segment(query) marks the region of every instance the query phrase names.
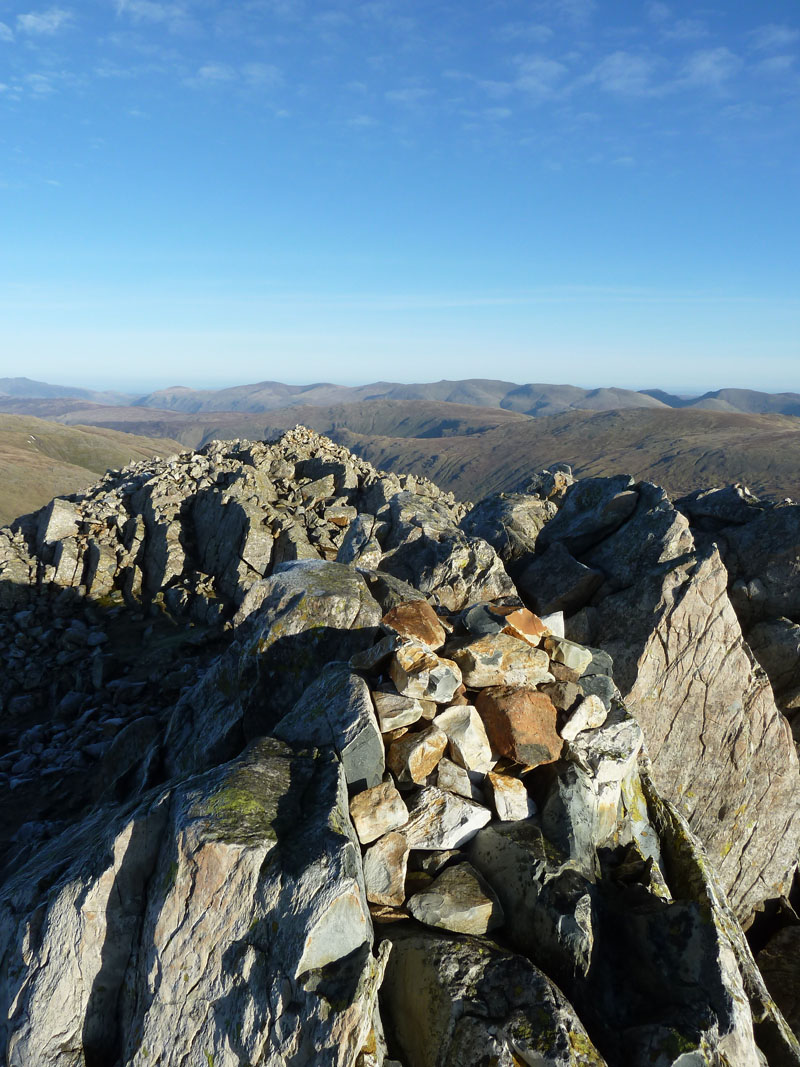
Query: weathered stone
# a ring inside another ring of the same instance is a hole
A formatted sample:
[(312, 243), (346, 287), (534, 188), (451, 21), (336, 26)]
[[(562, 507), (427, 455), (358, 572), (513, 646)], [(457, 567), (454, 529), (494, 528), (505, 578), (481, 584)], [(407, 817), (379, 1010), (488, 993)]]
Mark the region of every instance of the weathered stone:
[(511, 565), (510, 573), (514, 574), (513, 564), (534, 552), (538, 532), (558, 512), (555, 503), (530, 495), (498, 493), (486, 497), (473, 507), (461, 522), (461, 529), (469, 535), (484, 539), (494, 548), (507, 567)]
[(383, 616), (382, 623), (403, 637), (422, 644), (434, 651), (445, 643), (446, 634), (433, 608), (425, 600), (418, 600), (408, 603), (400, 604), (392, 608)]
[(391, 780), (387, 780), (352, 797), (349, 806), (350, 815), (360, 842), (367, 844), (404, 825), (408, 820), (408, 811), (402, 798)]
[(539, 646), (543, 637), (547, 636), (551, 631), (541, 618), (526, 608), (520, 607), (505, 616), (505, 632), (521, 639), (535, 647)]
[(639, 499), (638, 487), (634, 488), (633, 481), (629, 476), (619, 475), (613, 477), (580, 479), (567, 490), (563, 503), (556, 516), (540, 531), (537, 544), (542, 548), (557, 542), (561, 542), (568, 551), (579, 554), (609, 535), (631, 516)]
[(486, 788), (491, 798), (492, 803), (500, 821), (517, 821), (526, 819), (536, 814), (536, 805), (522, 781), (509, 775), (490, 773), (486, 777)]
[(401, 645), (401, 639), (396, 635), (386, 635), (375, 645), (350, 657), (349, 664), (352, 669), (369, 673), (373, 673), (380, 670)]
[(381, 782), (384, 771), (384, 749), (369, 690), (365, 681), (343, 664), (329, 664), (302, 695), (290, 713), (274, 727), (273, 735), (284, 741), (303, 746), (331, 745), (340, 757), (348, 785), (353, 789), (376, 786)]
[(503, 924), (503, 913), (497, 898), (481, 876), (468, 863), (464, 862), (447, 868), (434, 879), (426, 890), (416, 893), (408, 899), (407, 908), (414, 918), (428, 926), (436, 927), (459, 933), (481, 936)]
[(443, 756), (436, 768), (436, 783), (439, 789), (449, 791), (466, 798), (482, 802), (483, 794), (475, 779), (483, 776), (471, 773), (462, 767)]
[(574, 682), (557, 682), (548, 683), (540, 687), (540, 692), (546, 694), (558, 711), (569, 711), (583, 694), (582, 687)]
[(52, 545), (65, 538), (73, 537), (78, 533), (79, 513), (74, 503), (61, 498), (55, 497), (39, 514), (37, 537), (38, 545), (42, 547)]
[[(358, 846), (350, 836), (345, 788), (339, 765), (330, 757), (293, 756), (282, 744), (268, 740), (251, 747), (240, 759), (145, 800), (134, 812), (110, 820), (106, 809), (61, 836), (12, 879), (2, 905), (3, 956), (12, 950), (21, 966), (0, 980), (0, 999), (8, 1027), (4, 1040), (13, 1067), (86, 1062), (143, 1065), (152, 1051), (169, 1052), (170, 1061), (228, 1063), (232, 1043), (247, 1063), (299, 1055), (318, 1061), (342, 1041), (338, 1064), (352, 1063), (367, 1043), (386, 953), (376, 961), (371, 952), (371, 926), (358, 865)], [(352, 992), (345, 998), (319, 999), (329, 962)], [(34, 913), (42, 917), (41, 938), (32, 944), (28, 933)], [(20, 1010), (9, 1014), (12, 998)]]
[(767, 988), (795, 1035), (800, 1035), (800, 925), (785, 926), (775, 934), (757, 955), (757, 964)]
[(451, 758), (467, 770), (486, 773), (493, 764), (491, 749), (484, 725), (477, 711), (469, 705), (448, 708), (436, 716), (432, 723), (447, 735)]
[(389, 668), (389, 674), (401, 694), (413, 698), (424, 698), (440, 703), (449, 703), (462, 681), (461, 671), (456, 663), (448, 659), (438, 657), (422, 644), (411, 642), (407, 642), (399, 648), (392, 658)]
[(581, 702), (570, 714), (567, 720), (560, 730), (563, 739), (572, 743), (582, 731), (590, 730), (602, 726), (606, 719), (608, 710), (602, 700), (596, 694), (585, 697)]
[(607, 710), (611, 709), (614, 700), (619, 698), (620, 694), (614, 681), (610, 676), (600, 674), (580, 677), (580, 688), (585, 696), (597, 696), (603, 703)]
[(434, 725), (421, 732), (406, 735), (391, 743), (387, 755), (387, 761), (389, 767), (401, 783), (423, 783), (435, 768), (447, 747), (448, 739), (446, 734)]
[(590, 650), (573, 642), (555, 637), (545, 638), (544, 646), (552, 661), (563, 664), (581, 676), (585, 669), (591, 664), (593, 656)]
[(476, 707), (485, 725), (489, 739), (494, 751), (520, 763), (533, 767), (558, 760), (564, 743), (556, 730), (557, 710), (546, 695), (529, 688), (514, 686), (500, 686), (485, 689), (476, 697)]
[(422, 718), (433, 718), (437, 707), (435, 702), (402, 695), (396, 692), (380, 690), (372, 690), (372, 696), (377, 714), (381, 732), (385, 734), (401, 727), (413, 725)]
[(560, 611), (570, 614), (577, 611), (589, 602), (596, 590), (603, 584), (604, 578), (602, 572), (585, 566), (574, 558), (562, 543), (556, 542), (534, 558), (517, 580), (519, 590), (533, 605), (538, 612), (545, 614)]
[(605, 1067), (606, 1062), (597, 1052), (572, 1007), (557, 987), (528, 960), (472, 938), (448, 939), (425, 933), (404, 934), (392, 935), (392, 950), (382, 991), (392, 1029), (408, 1067), (464, 1067), (475, 1064), (493, 1064), (497, 1067), (514, 1067), (522, 1063), (553, 1067)]
[(403, 831), (411, 849), (448, 849), (460, 847), (471, 839), (491, 818), (490, 812), (484, 807), (467, 799), (428, 785), (412, 801), (409, 821)]
[(600, 604), (605, 648), (613, 655), (616, 681), (632, 713), (642, 725), (657, 787), (678, 807), (707, 848), (737, 913), (744, 919), (764, 900), (786, 894), (794, 871), (800, 838), (800, 812), (797, 807), (798, 763), (791, 732), (776, 707), (766, 678), (757, 671), (726, 592), (727, 575), (715, 548), (687, 563), (655, 575), (635, 588), (609, 597)]
[(527, 642), (503, 633), (479, 638), (452, 650), (451, 655), (461, 670), (464, 683), (469, 687), (476, 688), (497, 685), (535, 685), (541, 682), (551, 681), (548, 656), (543, 650), (532, 648)]
[(563, 611), (558, 611), (547, 614), (542, 614), (541, 619), (542, 623), (548, 628), (553, 636), (563, 638), (565, 637), (565, 621)]
[(405, 899), (405, 884), (409, 847), (404, 834), (397, 832), (389, 832), (367, 850), (363, 860), (364, 880), (367, 899), (372, 903), (390, 906), (401, 906)]
[(784, 617), (758, 623), (747, 631), (747, 642), (758, 661), (769, 677), (771, 685), (781, 705), (786, 694), (793, 694), (800, 684), (800, 625)]

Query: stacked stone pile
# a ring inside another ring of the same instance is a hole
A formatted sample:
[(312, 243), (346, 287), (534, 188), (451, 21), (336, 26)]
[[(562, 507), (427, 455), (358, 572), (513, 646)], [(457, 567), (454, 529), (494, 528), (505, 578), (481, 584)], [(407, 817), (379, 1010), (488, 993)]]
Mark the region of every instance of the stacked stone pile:
[[(300, 426), (272, 444), (233, 442), (108, 474), (100, 485), (0, 531), (0, 701), (3, 886), (0, 890), (0, 1044), (11, 1067), (241, 1066), (450, 1067), (490, 1064), (800, 1067), (800, 1047), (768, 992), (742, 930), (757, 908), (780, 909), (782, 929), (761, 956), (794, 1022), (796, 917), (787, 898), (798, 856), (797, 758), (789, 729), (742, 634), (751, 635), (782, 694), (790, 694), (794, 574), (791, 506), (768, 507), (737, 490), (697, 494), (675, 506), (659, 488), (625, 478), (576, 480), (564, 465), (533, 475), (524, 491), (464, 506), (423, 479), (383, 474)], [(777, 562), (756, 579), (751, 568), (760, 536)]]

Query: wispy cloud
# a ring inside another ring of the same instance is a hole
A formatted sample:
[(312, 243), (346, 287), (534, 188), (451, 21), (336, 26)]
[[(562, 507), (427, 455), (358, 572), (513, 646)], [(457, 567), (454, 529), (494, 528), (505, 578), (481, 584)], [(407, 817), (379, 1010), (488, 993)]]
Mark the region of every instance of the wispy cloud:
[(780, 50), (795, 44), (800, 38), (800, 31), (792, 27), (778, 24), (764, 24), (750, 33), (751, 45), (758, 50)]
[(793, 55), (784, 54), (767, 57), (760, 61), (754, 68), (756, 73), (773, 77), (779, 77), (793, 70), (797, 58)]
[(184, 8), (180, 5), (172, 3), (163, 3), (156, 0), (117, 0), (116, 9), (119, 15), (127, 15), (135, 21), (146, 21), (159, 23), (171, 21), (184, 17), (186, 13)]
[(216, 61), (208, 61), (199, 67), (194, 75), (186, 80), (187, 84), (193, 87), (203, 87), (236, 83), (251, 88), (280, 85), (282, 81), (282, 75), (279, 69), (273, 65), (261, 63), (250, 63), (237, 67), (227, 63)]
[(553, 96), (559, 87), (567, 73), (567, 67), (560, 62), (545, 56), (523, 56), (517, 58), (518, 74), (514, 84), (516, 88), (535, 98), (543, 99)]
[(687, 58), (681, 70), (678, 84), (684, 88), (701, 87), (719, 88), (731, 79), (742, 67), (742, 60), (724, 45), (716, 48), (697, 51)]
[(196, 78), (201, 82), (216, 83), (233, 81), (237, 76), (236, 71), (230, 66), (224, 63), (210, 62), (200, 67), (197, 71)]
[(648, 56), (624, 51), (617, 51), (603, 58), (592, 70), (586, 81), (595, 83), (602, 89), (608, 92), (626, 95), (642, 95), (652, 90), (652, 79), (656, 65), (653, 59)]
[(501, 41), (524, 41), (539, 44), (547, 43), (554, 35), (554, 31), (548, 26), (540, 23), (518, 22), (503, 24), (494, 31), (494, 36)]
[(47, 35), (53, 34), (73, 21), (73, 15), (71, 11), (51, 6), (48, 10), (41, 12), (34, 12), (17, 15), (16, 24), (18, 31), (32, 34)]
[(597, 5), (595, 0), (536, 0), (535, 9), (540, 12), (547, 18), (565, 21), (577, 27), (582, 27), (589, 23)]
[(671, 16), (671, 10), (668, 5), (657, 0), (652, 0), (645, 5), (645, 13), (650, 20), (655, 23), (662, 23), (668, 20)]
[(680, 19), (670, 25), (662, 27), (662, 33), (665, 38), (677, 41), (687, 41), (698, 40), (704, 37), (708, 36), (708, 29), (703, 21), (696, 19)]
[(347, 120), (347, 125), (356, 128), (364, 129), (373, 127), (379, 124), (377, 119), (372, 116), (364, 114), (354, 116)]
[(13, 41), (14, 37), (13, 31), (7, 24), (0, 22), (0, 41)]
[(418, 87), (410, 87), (397, 90), (390, 90), (385, 93), (385, 96), (388, 101), (402, 105), (411, 106), (419, 104), (432, 95), (432, 90)]

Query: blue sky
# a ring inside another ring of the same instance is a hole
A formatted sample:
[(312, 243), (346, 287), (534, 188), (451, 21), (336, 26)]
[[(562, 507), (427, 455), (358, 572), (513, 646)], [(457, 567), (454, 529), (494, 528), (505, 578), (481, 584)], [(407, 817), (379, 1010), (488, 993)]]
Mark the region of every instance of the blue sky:
[(0, 373), (138, 389), (167, 384), (208, 385), (261, 380), (354, 382), (480, 377), (697, 390), (726, 386), (800, 390), (800, 14), (796, 2), (700, 4), (598, 0), (490, 0), (486, 3), (308, 2), (304, 0), (103, 0), (35, 6), (0, 0)]

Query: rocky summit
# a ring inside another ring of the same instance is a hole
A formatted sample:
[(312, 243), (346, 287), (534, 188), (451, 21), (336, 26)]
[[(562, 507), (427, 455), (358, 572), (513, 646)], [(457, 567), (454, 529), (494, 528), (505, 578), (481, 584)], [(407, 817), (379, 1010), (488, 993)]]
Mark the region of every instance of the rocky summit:
[(298, 426), (273, 443), (233, 441), (113, 471), (86, 493), (62, 499), (0, 531), (0, 797), (0, 1042), (8, 1067), (658, 1067), (800, 1067), (800, 928), (794, 886), (800, 840), (796, 738), (800, 739), (800, 505), (759, 500), (742, 486), (702, 490), (674, 502), (658, 486), (621, 476), (577, 479), (564, 464), (530, 474), (526, 491), (464, 504), (422, 478), (382, 473), (325, 438)]

